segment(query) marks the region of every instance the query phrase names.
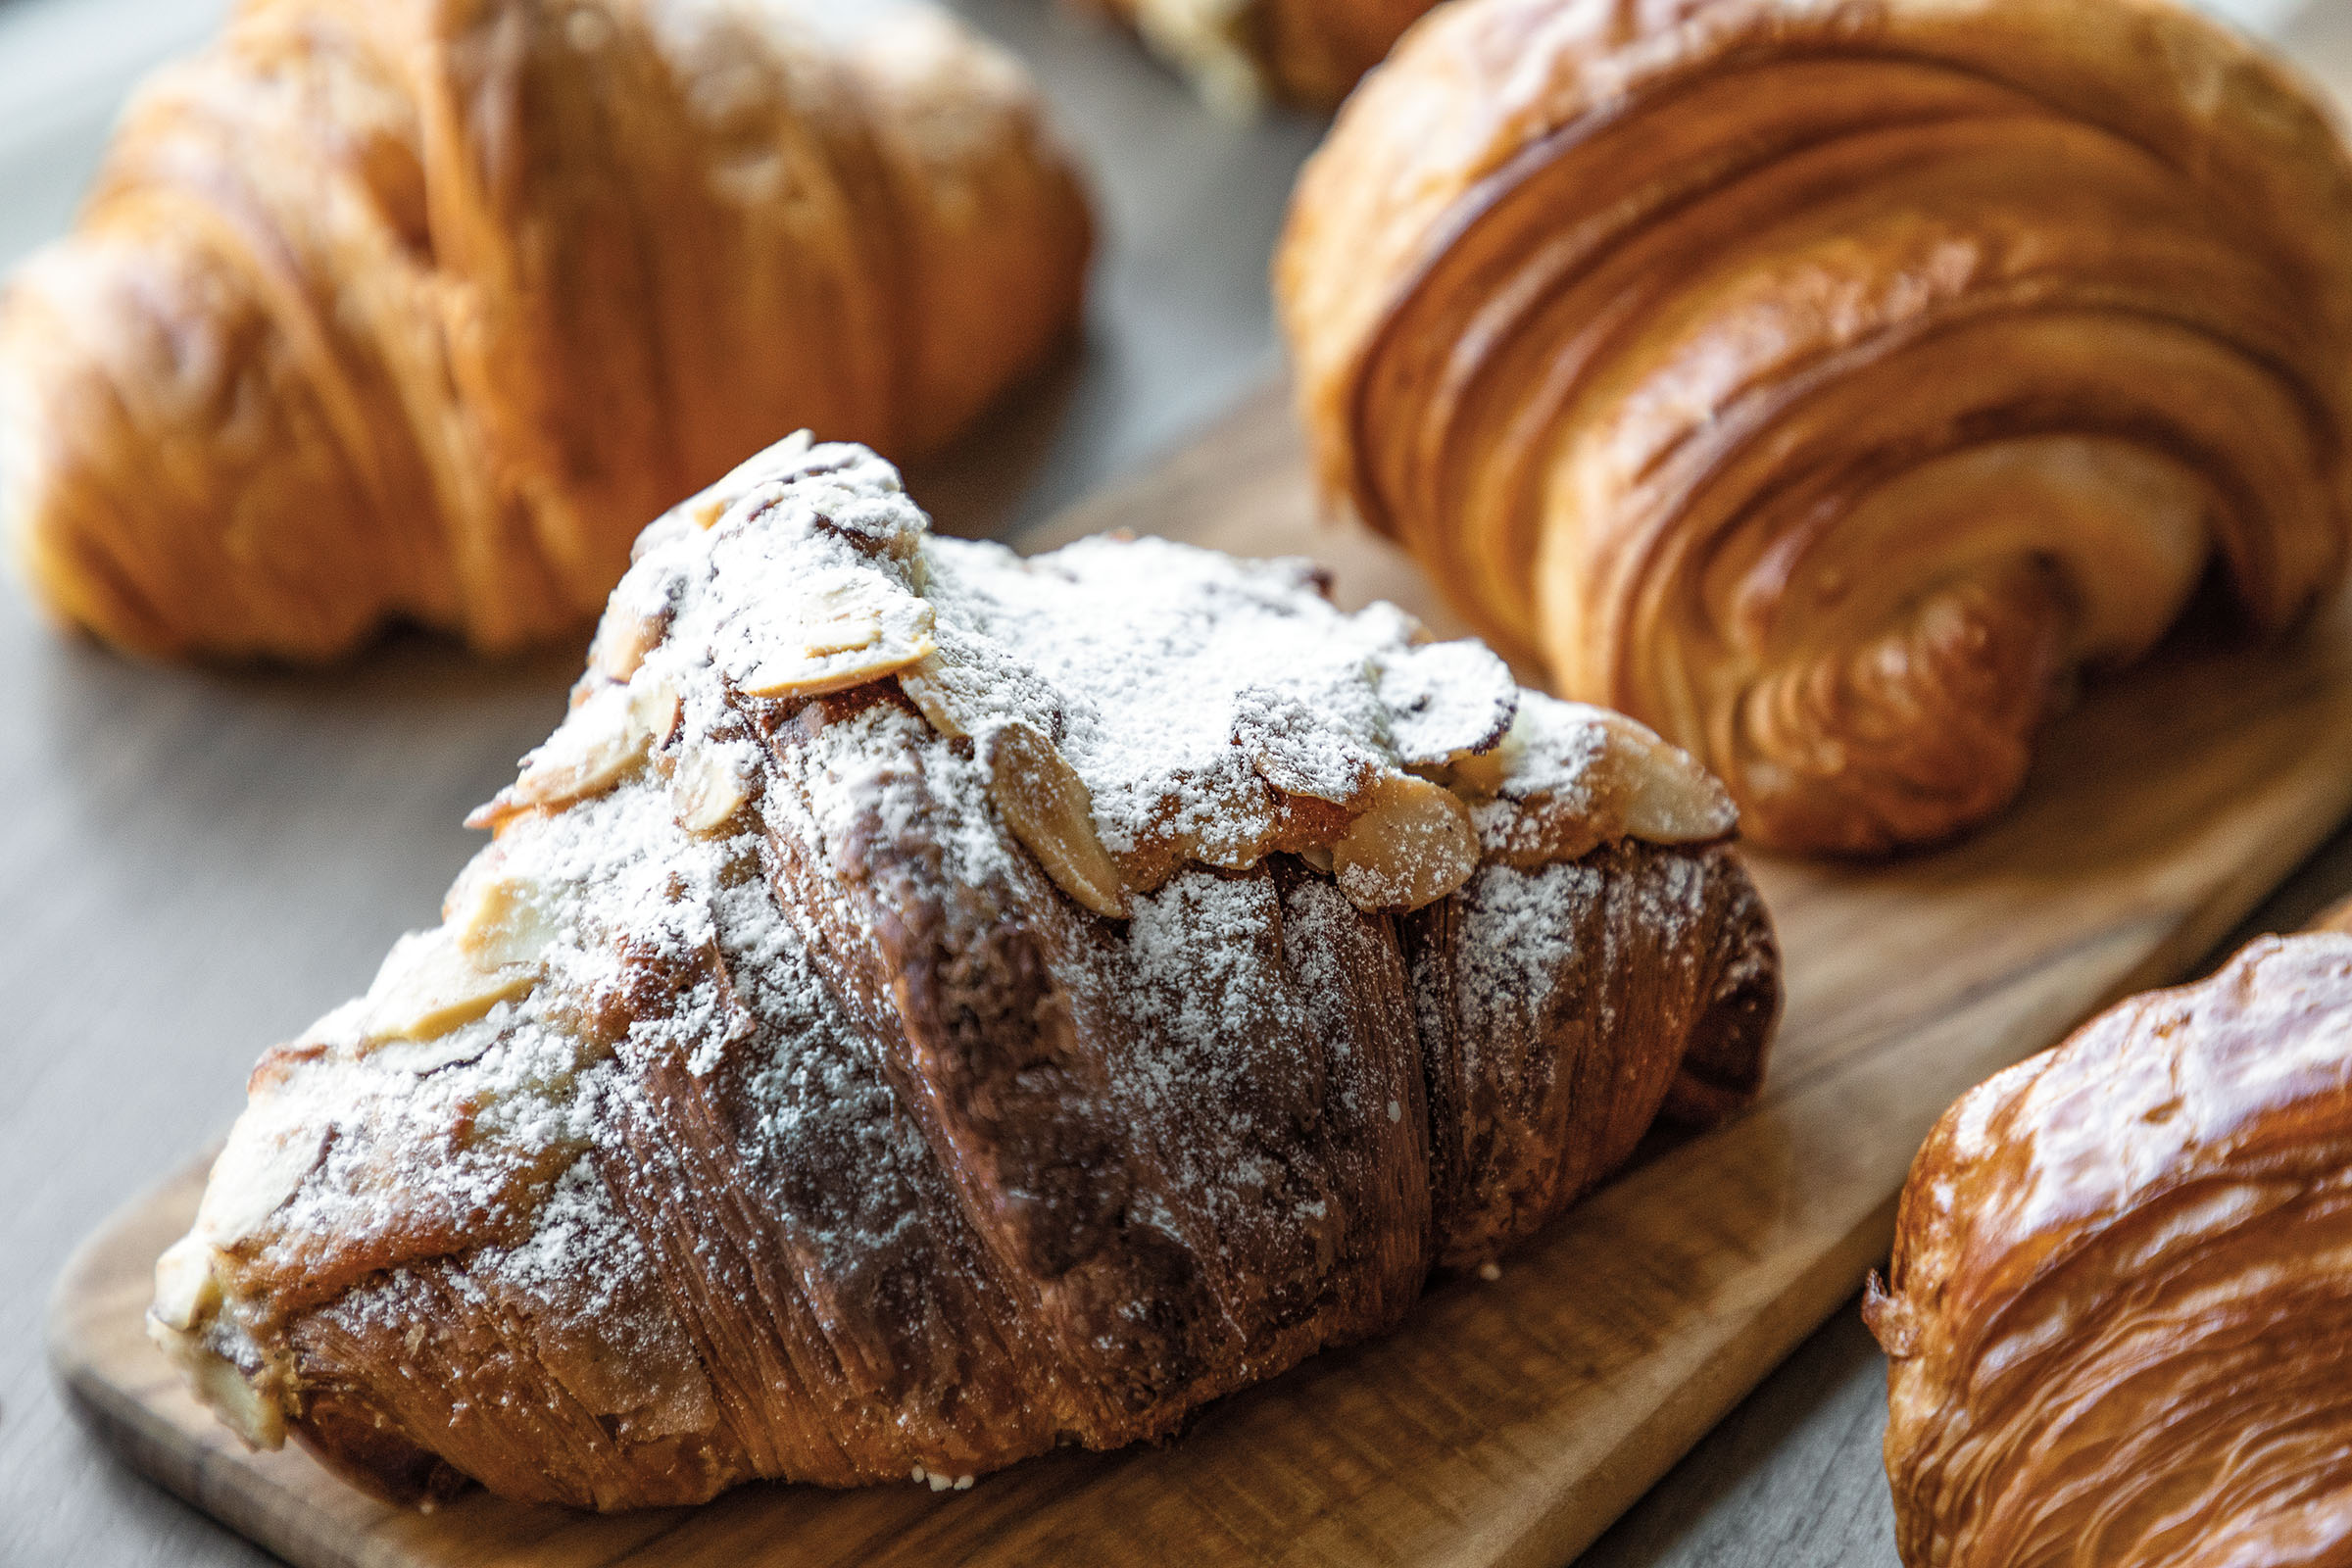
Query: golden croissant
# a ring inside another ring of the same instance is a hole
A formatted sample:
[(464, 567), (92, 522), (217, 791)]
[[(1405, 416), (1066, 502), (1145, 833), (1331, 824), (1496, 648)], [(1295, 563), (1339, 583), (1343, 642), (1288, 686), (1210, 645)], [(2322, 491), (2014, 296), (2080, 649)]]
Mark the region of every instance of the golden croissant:
[(2077, 673), (2130, 662), (2165, 634), (2211, 573), (2257, 632), (2285, 628), (2344, 575), (2352, 392), (2352, 163), (2311, 92), (2244, 40), (2166, 0), (1466, 0), (1431, 17), (1357, 92), (1297, 187), (1276, 286), (1321, 486), (1337, 506), (1401, 541), (1504, 652), (1541, 658), (1563, 693), (1624, 710), (1703, 760), (1732, 789), (1750, 838), (1803, 850), (1865, 853), (1943, 838), (1997, 811), (2022, 787), (2034, 734)]
[(1125, 22), (1158, 53), (1187, 73), (1213, 105), (1247, 109), (1270, 97), (1313, 108), (1334, 107), (1437, 0), (1076, 0)]
[(1085, 194), (1014, 63), (927, 10), (839, 42), (778, 5), (662, 0), (245, 0), (220, 40), (150, 80), (127, 110), (76, 229), (24, 268), (0, 304), (0, 473), (21, 571), (58, 615), (143, 655), (324, 660), (395, 621), (420, 623), (496, 652), (584, 628), (620, 573), (643, 518), (802, 423), (910, 455), (936, 446), (1040, 361), (1076, 319), (1091, 240)]
[(478, 817), (497, 836), (452, 887), (440, 927), (403, 939), (368, 993), (263, 1058), (190, 1233), (160, 1259), (151, 1330), (206, 1400), (253, 1443), (298, 1438), (343, 1473), (400, 1498), (436, 1498), (474, 1479), (505, 1494), (605, 1508), (694, 1501), (746, 1479), (952, 1485), (1067, 1441), (1102, 1447), (1167, 1435), (1200, 1403), (1399, 1321), (1435, 1267), (1476, 1266), (1533, 1232), (1628, 1157), (1656, 1115), (1718, 1120), (1753, 1096), (1781, 996), (1771, 925), (1734, 850), (1729, 799), (1690, 760), (1621, 716), (1522, 692), (1482, 645), (1428, 642), (1390, 605), (1343, 614), (1305, 562), (1250, 563), (1158, 540), (1095, 539), (1026, 563), (1001, 547), (931, 538), (894, 471), (863, 448), (792, 441), (651, 526), (604, 617), (568, 716)]
[(2352, 937), (2337, 931), (2256, 941), (2209, 981), (2128, 1000), (2055, 1050), (1988, 1080), (1948, 1110), (1920, 1153), (1903, 1196), (1889, 1281), (1873, 1283), (1866, 1316), (1891, 1360), (1886, 1455), (1902, 1559), (1911, 1568), (2281, 1568), (2352, 1561)]

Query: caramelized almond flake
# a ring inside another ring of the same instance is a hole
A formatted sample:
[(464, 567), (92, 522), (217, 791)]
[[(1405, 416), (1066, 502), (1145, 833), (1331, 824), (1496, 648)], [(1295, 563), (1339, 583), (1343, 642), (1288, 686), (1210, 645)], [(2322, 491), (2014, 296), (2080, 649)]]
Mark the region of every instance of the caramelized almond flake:
[(1400, 911), (1421, 907), (1456, 890), (1478, 868), (1479, 843), (1463, 802), (1443, 787), (1401, 772), (1383, 776), (1371, 791), (1371, 804), (1331, 850), (1339, 887), (1362, 909)]
[(816, 696), (893, 675), (934, 653), (933, 609), (879, 569), (860, 567), (835, 569), (800, 586), (788, 601), (764, 612), (749, 633), (752, 653), (737, 685), (749, 695), (774, 699)]
[(669, 782), (678, 825), (690, 832), (707, 835), (723, 826), (750, 798), (745, 780), (722, 754), (699, 749), (680, 759)]
[(538, 981), (536, 966), (515, 964), (486, 970), (473, 962), (447, 926), (409, 935), (396, 944), (368, 993), (365, 1036), (371, 1041), (399, 1039), (429, 1040), (483, 1016), (499, 1002), (526, 995)]
[(1017, 720), (992, 731), (989, 744), (990, 792), (1012, 833), (1028, 848), (1057, 886), (1082, 906), (1108, 918), (1125, 917), (1126, 904), (1118, 868), (1102, 847), (1094, 824), (1088, 788), (1043, 733)]
[(456, 899), (447, 923), (466, 961), (488, 974), (511, 965), (536, 964), (557, 934), (550, 891), (529, 878), (494, 875), (459, 884), (464, 896)]

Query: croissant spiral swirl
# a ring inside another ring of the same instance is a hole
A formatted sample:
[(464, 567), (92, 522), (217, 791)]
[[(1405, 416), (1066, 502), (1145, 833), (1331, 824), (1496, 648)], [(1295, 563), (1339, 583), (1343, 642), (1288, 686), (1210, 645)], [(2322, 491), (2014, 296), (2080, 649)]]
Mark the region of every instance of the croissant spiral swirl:
[(2075, 671), (2130, 662), (2164, 634), (2217, 561), (2254, 628), (2278, 631), (2339, 580), (2347, 551), (2346, 414), (2352, 391), (2352, 164), (2306, 89), (2245, 42), (2163, 0), (1465, 0), (1423, 24), (1360, 89), (1298, 186), (1276, 282), (1321, 484), (1337, 503), (1405, 543), (1494, 641), (1544, 661), (1564, 693), (1626, 710), (1704, 760), (1732, 788), (1751, 837), (1800, 849), (1868, 853), (1947, 836), (1997, 809), (2021, 787), (2034, 732)]
[(1734, 850), (1729, 801), (1690, 760), (1621, 717), (1525, 692), (1475, 643), (1425, 643), (1391, 606), (1343, 615), (1302, 562), (1246, 563), (1158, 541), (1093, 540), (1025, 564), (999, 547), (929, 538), (889, 468), (864, 450), (782, 446), (651, 528), (605, 619), (569, 716), (481, 817), (498, 835), (451, 890), (442, 926), (402, 940), (368, 994), (264, 1057), (191, 1232), (159, 1262), (152, 1329), (207, 1400), (254, 1443), (299, 1438), (347, 1474), (401, 1497), (438, 1496), (473, 1478), (505, 1494), (607, 1508), (696, 1500), (747, 1478), (948, 1484), (1069, 1441), (1103, 1447), (1167, 1434), (1200, 1403), (1398, 1321), (1435, 1266), (1474, 1266), (1527, 1236), (1625, 1160), (1657, 1115), (1711, 1122), (1753, 1097), (1781, 994), (1770, 921)]
[(76, 230), (25, 266), (0, 308), (0, 474), (23, 573), (59, 615), (123, 647), (154, 656), (333, 658), (398, 618), (448, 630), (488, 651), (542, 641), (586, 625), (620, 573), (643, 518), (798, 425), (808, 424), (912, 456), (941, 442), (1041, 359), (1076, 318), (1091, 236), (1084, 195), (1017, 66), (942, 15), (922, 10), (836, 40), (780, 5), (674, 0), (246, 0), (220, 41), (149, 81), (125, 115)]

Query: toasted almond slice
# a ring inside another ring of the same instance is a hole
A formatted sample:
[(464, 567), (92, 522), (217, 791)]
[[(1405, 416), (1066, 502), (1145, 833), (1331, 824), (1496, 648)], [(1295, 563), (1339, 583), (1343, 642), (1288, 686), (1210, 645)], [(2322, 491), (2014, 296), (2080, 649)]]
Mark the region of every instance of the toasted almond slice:
[(1625, 830), (1631, 836), (1658, 844), (1706, 842), (1729, 835), (1738, 827), (1738, 809), (1724, 786), (1695, 759), (1624, 715), (1610, 713), (1613, 740), (1621, 748), (1624, 760), (1619, 778)]
[(645, 615), (620, 603), (616, 595), (601, 618), (587, 657), (587, 668), (613, 682), (626, 682), (636, 673), (648, 653), (662, 641), (666, 629), (659, 618)]
[(902, 690), (938, 733), (951, 738), (968, 735), (982, 723), (984, 709), (973, 672), (951, 662), (944, 653), (935, 651), (897, 673)]
[(630, 688), (610, 687), (597, 691), (567, 715), (552, 735), (526, 758), (516, 782), (505, 794), (520, 807), (557, 806), (607, 792), (643, 760), (651, 735), (631, 714)]
[(155, 1295), (149, 1310), (154, 1319), (168, 1328), (182, 1333), (194, 1332), (217, 1313), (222, 1298), (215, 1268), (215, 1249), (208, 1240), (191, 1232), (161, 1253), (155, 1266)]
[(730, 759), (722, 752), (706, 748), (691, 748), (678, 761), (670, 782), (676, 820), (681, 827), (696, 834), (710, 834), (725, 824), (750, 798), (749, 788)]
[(1451, 893), (1467, 880), (1479, 862), (1479, 844), (1466, 808), (1458, 798), (1441, 786), (1405, 773), (1385, 774), (1373, 787), (1370, 806), (1331, 850), (1339, 887), (1362, 909), (1398, 911), (1418, 908)]
[(1361, 805), (1383, 769), (1380, 758), (1298, 696), (1250, 687), (1235, 698), (1230, 738), (1264, 781), (1286, 795), (1315, 799), (1351, 807)]
[(465, 958), (476, 968), (491, 973), (512, 965), (536, 964), (556, 936), (555, 899), (551, 890), (530, 877), (497, 874), (460, 883), (464, 898), (447, 922)]
[(150, 1337), (171, 1363), (186, 1375), (199, 1401), (209, 1408), (252, 1448), (273, 1450), (282, 1446), (285, 1435), (284, 1413), (280, 1403), (260, 1386), (268, 1377), (251, 1378), (208, 1344), (202, 1335), (173, 1328), (151, 1315), (147, 1324)]
[(1390, 741), (1406, 765), (1433, 765), (1492, 750), (1508, 731), (1519, 704), (1520, 689), (1506, 664), (1481, 641), (1466, 640), (1419, 644), (1389, 661), (1379, 674), (1379, 697), (1389, 711)]
[(527, 994), (538, 981), (536, 965), (513, 964), (486, 970), (472, 962), (448, 926), (409, 935), (397, 942), (368, 991), (366, 1036), (370, 1042), (397, 1039), (429, 1040), (484, 1015), (498, 1003)]
[(874, 567), (837, 567), (802, 585), (754, 629), (751, 662), (735, 680), (748, 695), (768, 698), (813, 697), (897, 673), (935, 652), (932, 607)]
[(193, 1233), (215, 1247), (231, 1248), (260, 1231), (273, 1213), (295, 1195), (324, 1155), (327, 1127), (291, 1113), (282, 1100), (265, 1097), (252, 1101), (235, 1123), (208, 1178)]
[(1043, 732), (1019, 720), (992, 731), (987, 745), (991, 794), (1013, 834), (1030, 850), (1059, 888), (1091, 911), (1112, 918), (1124, 917), (1127, 909), (1118, 870), (1102, 844), (1094, 824), (1090, 791)]

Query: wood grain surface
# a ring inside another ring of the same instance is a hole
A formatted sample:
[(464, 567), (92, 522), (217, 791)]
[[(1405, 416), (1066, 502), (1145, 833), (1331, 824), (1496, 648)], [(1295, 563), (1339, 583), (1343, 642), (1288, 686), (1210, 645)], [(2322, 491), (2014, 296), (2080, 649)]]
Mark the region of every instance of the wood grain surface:
[[(368, 1502), (294, 1452), (252, 1456), (196, 1408), (139, 1331), (152, 1258), (192, 1214), (200, 1175), (187, 1171), (107, 1227), (63, 1277), (51, 1322), (55, 1364), (137, 1466), (303, 1568), (449, 1568), (477, 1563), (821, 1564), (1073, 1560), (1495, 1565), (1557, 1563), (1592, 1541), (1850, 1294), (1886, 1243), (1894, 1196), (1920, 1138), (1952, 1097), (2127, 990), (2179, 976), (2352, 810), (2352, 617), (2337, 612), (2283, 648), (2252, 649), (2192, 630), (2055, 725), (2023, 803), (1991, 828), (1951, 850), (1883, 865), (1758, 863), (1788, 956), (1788, 1012), (1763, 1104), (1726, 1130), (1661, 1149), (1511, 1259), (1498, 1281), (1442, 1281), (1395, 1336), (1331, 1355), (1214, 1408), (1169, 1447), (1049, 1457), (942, 1496), (912, 1486), (841, 1494), (786, 1486), (744, 1489), (701, 1509), (600, 1519), (474, 1497), (430, 1516)], [(1296, 437), (1278, 389), (1269, 389), (1162, 468), (1088, 503), (1039, 534), (1039, 544), (1113, 525), (1254, 554), (1312, 553), (1332, 566), (1343, 602), (1387, 596), (1446, 624), (1412, 568), (1377, 541), (1315, 528)]]

